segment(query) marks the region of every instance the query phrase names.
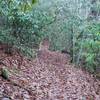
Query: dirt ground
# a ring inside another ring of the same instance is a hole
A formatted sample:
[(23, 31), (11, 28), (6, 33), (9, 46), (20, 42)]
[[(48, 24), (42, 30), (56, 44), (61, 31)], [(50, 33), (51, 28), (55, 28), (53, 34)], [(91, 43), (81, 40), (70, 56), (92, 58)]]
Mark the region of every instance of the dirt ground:
[(70, 60), (69, 56), (64, 54), (62, 54), (59, 52), (52, 52), (48, 50), (49, 51), (40, 51), (38, 57), (33, 60), (31, 59), (30, 61), (29, 59), (25, 57), (21, 58), (21, 56), (19, 55), (8, 56), (1, 51), (0, 52), (0, 58), (3, 58), (1, 65), (0, 63), (0, 67), (1, 69), (4, 65), (5, 66), (9, 73), (9, 77), (10, 81), (3, 79), (2, 75), (1, 77), (0, 75), (0, 100), (100, 100), (100, 81), (87, 72), (82, 70), (81, 68), (75, 68), (75, 66), (69, 62)]

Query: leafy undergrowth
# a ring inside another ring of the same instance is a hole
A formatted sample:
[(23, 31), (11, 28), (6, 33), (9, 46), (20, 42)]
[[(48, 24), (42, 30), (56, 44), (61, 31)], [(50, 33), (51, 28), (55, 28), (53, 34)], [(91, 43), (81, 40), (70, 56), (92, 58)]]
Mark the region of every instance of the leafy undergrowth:
[[(71, 64), (70, 64), (68, 59), (70, 58), (66, 57), (65, 56), (65, 55), (58, 52), (44, 51), (46, 52), (40, 52), (39, 56), (35, 59), (34, 60), (30, 60), (24, 57), (23, 56), (23, 60), (19, 55), (8, 56), (1, 51), (0, 54), (0, 58), (5, 58), (1, 61), (4, 63), (0, 65), (0, 69), (1, 68), (5, 65), (6, 68), (9, 72), (9, 77), (10, 81), (3, 79), (4, 78), (0, 76), (0, 100), (5, 100), (4, 97), (7, 100), (100, 100), (100, 81), (96, 79), (91, 75), (87, 72), (81, 70), (81, 69), (73, 67), (75, 66)], [(65, 64), (64, 57), (66, 58), (66, 62)]]

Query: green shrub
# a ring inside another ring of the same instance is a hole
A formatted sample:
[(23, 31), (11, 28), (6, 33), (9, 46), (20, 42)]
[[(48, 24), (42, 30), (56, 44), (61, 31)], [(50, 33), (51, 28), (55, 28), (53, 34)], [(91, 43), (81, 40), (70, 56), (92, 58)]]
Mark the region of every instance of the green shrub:
[(40, 38), (38, 34), (40, 33), (35, 33), (35, 31), (33, 31), (37, 28), (34, 27), (34, 18), (32, 17), (32, 13), (33, 5), (36, 0), (28, 1), (29, 0), (24, 1), (20, 0), (21, 1), (17, 0), (0, 0), (0, 11), (1, 17), (0, 15), (1, 21), (3, 18), (3, 20), (0, 26), (0, 42), (1, 42), (5, 43), (10, 44), (18, 48), (22, 51), (23, 51), (23, 53), (31, 55), (30, 52), (33, 46), (37, 43), (38, 43), (39, 39)]

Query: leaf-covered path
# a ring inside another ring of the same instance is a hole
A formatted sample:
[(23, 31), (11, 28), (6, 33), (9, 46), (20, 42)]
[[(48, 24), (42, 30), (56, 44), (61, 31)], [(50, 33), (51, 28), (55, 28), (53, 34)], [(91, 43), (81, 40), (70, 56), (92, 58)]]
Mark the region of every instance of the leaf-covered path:
[[(62, 54), (58, 52), (44, 51), (43, 52), (41, 51), (36, 59), (32, 60), (30, 60), (24, 57), (23, 60), (23, 62), (19, 55), (14, 55), (10, 57), (6, 57), (2, 62), (6, 65), (7, 65), (6, 68), (8, 69), (9, 73), (9, 77), (10, 81), (8, 81), (4, 79), (0, 76), (0, 100), (44, 100), (100, 100), (100, 81), (96, 79), (91, 75), (87, 72), (83, 71), (79, 68), (75, 68), (74, 65), (70, 64), (69, 62), (69, 58), (68, 56), (66, 57), (65, 54)], [(1, 58), (7, 55), (4, 54), (2, 53), (0, 54), (0, 58)], [(0, 66), (1, 67), (3, 67), (2, 63)], [(66, 62), (65, 59), (65, 57), (66, 58)], [(22, 64), (21, 65), (21, 66), (18, 65)], [(9, 99), (7, 98), (10, 97)]]

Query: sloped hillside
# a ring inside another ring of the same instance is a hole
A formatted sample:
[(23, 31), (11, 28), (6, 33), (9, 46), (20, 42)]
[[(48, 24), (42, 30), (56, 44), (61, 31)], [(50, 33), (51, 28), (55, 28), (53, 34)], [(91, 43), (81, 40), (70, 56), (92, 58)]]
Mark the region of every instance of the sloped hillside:
[(4, 77), (0, 76), (0, 100), (100, 100), (100, 81), (96, 79), (91, 75), (87, 72), (81, 70), (81, 69), (73, 67), (75, 66), (69, 63), (70, 59), (70, 58), (68, 55), (62, 54), (59, 52), (52, 52), (48, 50), (44, 51), (40, 51), (36, 59), (32, 60), (29, 59), (25, 57), (23, 57), (17, 54), (10, 56), (7, 55), (2, 52), (4, 51), (0, 51), (0, 58), (3, 58), (0, 64), (0, 68), (2, 69), (5, 65), (5, 69), (7, 69), (9, 77), (9, 79), (8, 80), (3, 78)]

